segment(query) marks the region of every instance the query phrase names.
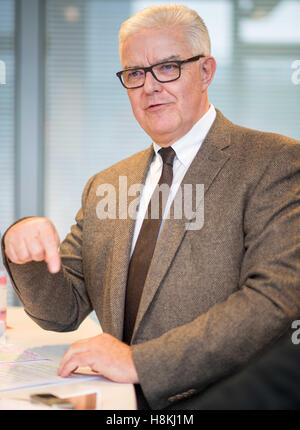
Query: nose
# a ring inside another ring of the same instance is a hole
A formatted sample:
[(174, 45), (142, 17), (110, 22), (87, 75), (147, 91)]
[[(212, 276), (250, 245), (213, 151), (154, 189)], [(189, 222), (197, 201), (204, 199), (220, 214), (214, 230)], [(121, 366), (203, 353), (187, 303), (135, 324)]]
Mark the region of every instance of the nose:
[(144, 85), (144, 90), (147, 94), (156, 91), (161, 91), (162, 87), (162, 84), (156, 80), (150, 71), (147, 71), (146, 73)]

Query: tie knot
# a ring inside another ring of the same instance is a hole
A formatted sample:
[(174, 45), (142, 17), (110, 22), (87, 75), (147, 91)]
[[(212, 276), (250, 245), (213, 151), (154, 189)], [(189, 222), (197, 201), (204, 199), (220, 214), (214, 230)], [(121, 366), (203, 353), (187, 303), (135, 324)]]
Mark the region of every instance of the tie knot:
[(173, 162), (176, 154), (172, 147), (170, 145), (169, 147), (163, 148), (162, 148), (158, 151), (162, 158), (164, 164), (167, 164), (173, 167)]

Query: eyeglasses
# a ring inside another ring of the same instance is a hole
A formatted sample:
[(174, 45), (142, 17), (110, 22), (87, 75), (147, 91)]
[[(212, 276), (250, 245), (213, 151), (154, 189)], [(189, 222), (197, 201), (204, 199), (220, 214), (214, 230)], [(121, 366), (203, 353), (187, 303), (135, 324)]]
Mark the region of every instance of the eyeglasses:
[(126, 69), (117, 73), (116, 74), (125, 88), (130, 89), (138, 88), (143, 86), (145, 82), (147, 72), (151, 72), (151, 73), (156, 80), (161, 83), (171, 82), (176, 80), (180, 78), (181, 74), (181, 68), (182, 64), (192, 62), (198, 61), (202, 57), (206, 57), (203, 55), (198, 55), (191, 58), (184, 60), (177, 60), (158, 63), (153, 65), (149, 67), (131, 68)]

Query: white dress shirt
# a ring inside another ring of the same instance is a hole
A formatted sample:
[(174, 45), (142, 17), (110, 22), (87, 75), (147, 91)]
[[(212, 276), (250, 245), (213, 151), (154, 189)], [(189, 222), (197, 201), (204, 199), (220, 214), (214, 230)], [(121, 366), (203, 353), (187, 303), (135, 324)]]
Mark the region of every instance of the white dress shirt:
[[(187, 134), (171, 145), (176, 154), (173, 166), (173, 179), (160, 228), (161, 229), (165, 218), (175, 197), (177, 191), (188, 169), (205, 138), (216, 117), (215, 107), (211, 104), (209, 109), (191, 129)], [(139, 207), (136, 219), (135, 227), (132, 244), (131, 253), (133, 252), (149, 203), (151, 197), (159, 181), (162, 171), (163, 161), (158, 151), (162, 148), (157, 144), (153, 142), (153, 146), (155, 153), (147, 174), (140, 200)]]

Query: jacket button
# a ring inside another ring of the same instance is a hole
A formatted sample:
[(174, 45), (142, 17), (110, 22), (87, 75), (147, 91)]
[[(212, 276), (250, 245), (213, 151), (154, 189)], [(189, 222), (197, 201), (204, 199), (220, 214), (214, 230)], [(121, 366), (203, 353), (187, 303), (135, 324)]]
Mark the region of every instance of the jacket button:
[(182, 395), (181, 394), (177, 394), (177, 395), (172, 396), (168, 398), (168, 401), (171, 403), (175, 402), (181, 399), (182, 397)]
[(187, 391), (179, 394), (177, 394), (168, 398), (168, 401), (171, 403), (187, 398), (188, 398), (196, 394), (197, 392), (197, 390), (195, 389), (191, 389)]
[(195, 389), (191, 389), (186, 392), (184, 394), (183, 392), (184, 398), (188, 398), (191, 397), (197, 393), (197, 390)]

